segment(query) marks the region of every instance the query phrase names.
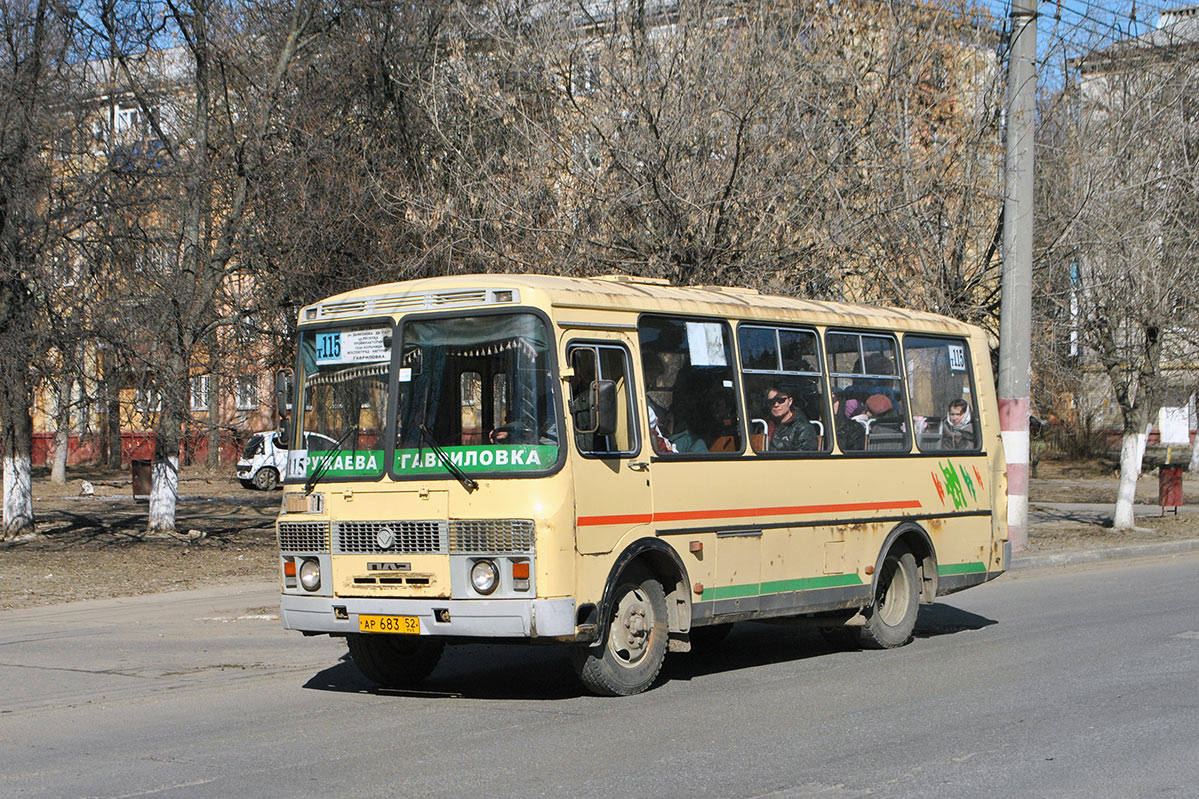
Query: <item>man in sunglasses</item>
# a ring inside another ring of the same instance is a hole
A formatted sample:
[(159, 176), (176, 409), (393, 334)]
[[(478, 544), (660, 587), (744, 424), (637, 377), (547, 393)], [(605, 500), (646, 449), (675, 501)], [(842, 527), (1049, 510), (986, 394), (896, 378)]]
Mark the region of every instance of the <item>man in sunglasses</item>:
[(816, 451), (819, 447), (818, 434), (814, 426), (795, 409), (793, 396), (776, 386), (771, 386), (767, 392), (767, 403), (770, 415), (769, 430), (769, 451)]

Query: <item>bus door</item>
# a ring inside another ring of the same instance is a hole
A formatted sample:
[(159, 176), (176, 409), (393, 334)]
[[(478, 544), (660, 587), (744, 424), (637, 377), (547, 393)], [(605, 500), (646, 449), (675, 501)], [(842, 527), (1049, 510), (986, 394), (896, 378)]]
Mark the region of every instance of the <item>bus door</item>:
[(577, 521), (577, 549), (582, 555), (610, 552), (630, 530), (640, 526), (648, 528), (652, 515), (647, 452), (642, 452), (636, 417), (629, 342), (624, 335), (616, 332), (593, 333), (589, 330), (585, 338), (569, 338), (566, 350), (567, 361), (575, 372), (569, 383), (568, 402), (576, 401), (597, 380), (613, 381), (616, 391), (616, 425), (612, 434), (576, 433), (574, 443), (576, 457), (572, 458)]

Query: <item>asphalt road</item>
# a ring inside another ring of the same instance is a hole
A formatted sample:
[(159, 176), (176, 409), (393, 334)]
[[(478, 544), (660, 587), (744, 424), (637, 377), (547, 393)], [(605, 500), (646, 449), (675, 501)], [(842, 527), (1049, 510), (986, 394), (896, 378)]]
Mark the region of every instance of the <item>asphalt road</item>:
[(582, 696), (561, 649), (470, 646), (451, 649), (422, 692), (372, 692), (358, 677), (338, 641), (287, 633), (272, 619), (274, 596), (261, 587), (92, 602), (0, 614), (0, 797), (605, 797), (1062, 797), (1197, 796), (1199, 786), (1199, 609), (1195, 601), (1199, 554), (1017, 572), (924, 609), (914, 644), (889, 652), (835, 651), (806, 629), (741, 624), (718, 650), (670, 657), (663, 681), (647, 694), (620, 700)]

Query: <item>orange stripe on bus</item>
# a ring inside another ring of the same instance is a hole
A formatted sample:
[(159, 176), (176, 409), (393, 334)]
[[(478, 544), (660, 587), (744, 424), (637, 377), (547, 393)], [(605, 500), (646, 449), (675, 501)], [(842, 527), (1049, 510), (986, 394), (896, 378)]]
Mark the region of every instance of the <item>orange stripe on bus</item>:
[(577, 526), (611, 525), (616, 524), (633, 524), (648, 523), (654, 520), (652, 514), (632, 514), (627, 515), (586, 516), (577, 518)]
[(919, 500), (831, 504), (778, 507), (665, 512), (661, 513), (578, 517), (577, 526), (650, 523), (655, 522), (694, 521), (698, 520), (818, 514), (889, 510), (918, 509), (923, 506)]

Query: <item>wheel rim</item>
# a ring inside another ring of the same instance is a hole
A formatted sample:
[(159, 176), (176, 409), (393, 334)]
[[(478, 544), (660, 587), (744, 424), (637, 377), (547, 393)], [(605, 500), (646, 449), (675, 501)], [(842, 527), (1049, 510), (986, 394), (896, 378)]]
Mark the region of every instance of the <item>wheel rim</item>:
[(636, 666), (648, 653), (650, 636), (655, 622), (653, 606), (644, 590), (633, 587), (620, 598), (611, 626), (608, 645), (611, 652), (619, 664), (628, 667)]
[(879, 595), (877, 603), (877, 612), (882, 621), (889, 626), (894, 626), (900, 623), (906, 615), (910, 594), (909, 576), (897, 559), (889, 558), (885, 561), (879, 585)]

